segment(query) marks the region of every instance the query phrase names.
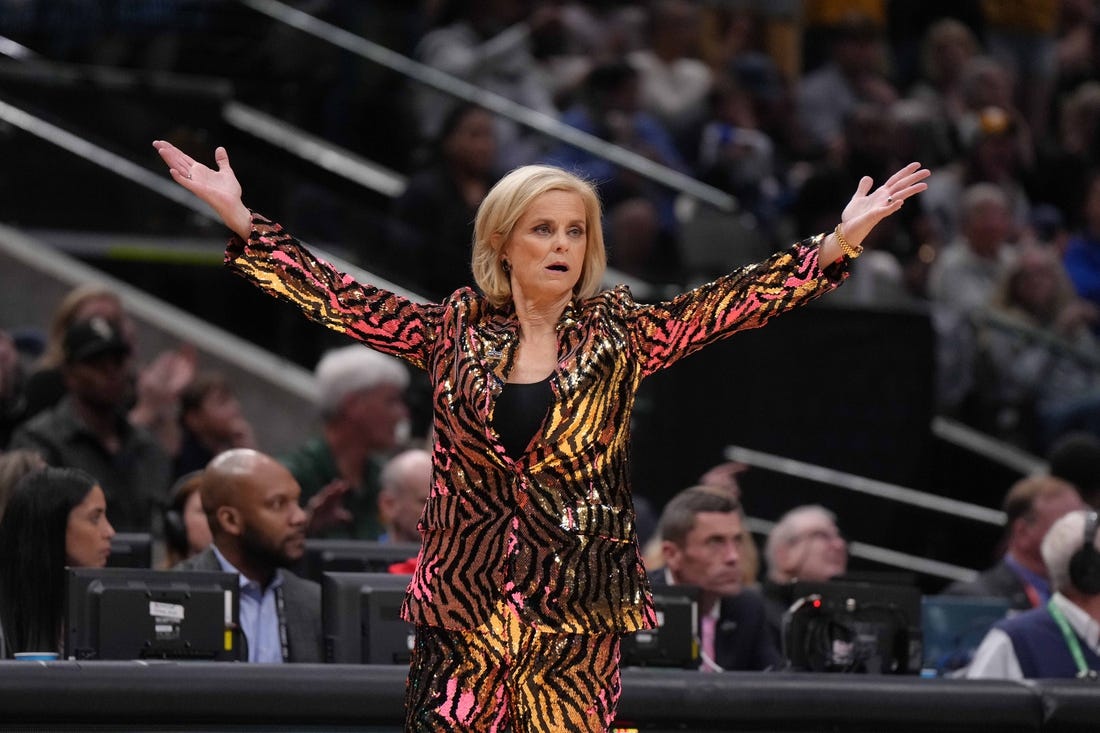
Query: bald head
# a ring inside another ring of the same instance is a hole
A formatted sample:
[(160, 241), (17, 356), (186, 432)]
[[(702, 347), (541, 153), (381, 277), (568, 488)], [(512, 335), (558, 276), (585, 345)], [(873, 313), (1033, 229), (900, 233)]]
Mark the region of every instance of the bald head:
[(243, 504), (255, 500), (251, 495), (263, 480), (282, 474), (289, 476), (289, 471), (271, 457), (252, 449), (231, 449), (219, 454), (212, 459), (205, 470), (201, 496), (204, 510), (209, 515), (217, 511), (219, 506), (230, 506), (241, 508)]
[(291, 563), (301, 557), (304, 550), (305, 513), (299, 505), (301, 488), (288, 469), (271, 457), (251, 449), (233, 449), (217, 455), (205, 469), (201, 492), (202, 504), (209, 521), (216, 546), (231, 563), (247, 575), (246, 569), (255, 569), (254, 575), (264, 576), (274, 568)]
[(379, 511), (391, 540), (397, 542), (420, 542), (417, 524), (430, 490), (432, 467), (431, 453), (420, 449), (411, 449), (398, 454), (387, 463), (381, 475), (381, 492), (379, 496)]
[(803, 505), (790, 510), (780, 518), (768, 535), (765, 547), (769, 579), (780, 584), (799, 580), (815, 582), (823, 582), (844, 573), (847, 567), (847, 543), (839, 532), (834, 514), (821, 505)]

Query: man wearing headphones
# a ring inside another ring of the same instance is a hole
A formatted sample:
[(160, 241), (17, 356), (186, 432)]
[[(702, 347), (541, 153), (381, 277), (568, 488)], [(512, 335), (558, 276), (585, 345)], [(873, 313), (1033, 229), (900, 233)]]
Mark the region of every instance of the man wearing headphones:
[(1079, 510), (1068, 513), (1054, 523), (1042, 541), (1041, 551), (1054, 591), (1049, 601), (1044, 605), (1001, 621), (990, 630), (978, 649), (967, 671), (967, 677), (1015, 679), (1036, 678), (1096, 678), (1100, 667), (1100, 551), (1097, 546), (1098, 534), (1098, 518), (1096, 512)]

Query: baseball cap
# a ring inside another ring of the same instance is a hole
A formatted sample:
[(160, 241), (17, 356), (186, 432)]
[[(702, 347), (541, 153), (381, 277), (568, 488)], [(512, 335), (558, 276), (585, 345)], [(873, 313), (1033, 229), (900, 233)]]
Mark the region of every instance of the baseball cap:
[(130, 344), (125, 340), (117, 323), (101, 316), (98, 316), (76, 322), (69, 327), (63, 339), (63, 350), (67, 362), (81, 362), (107, 353), (128, 354), (131, 350)]

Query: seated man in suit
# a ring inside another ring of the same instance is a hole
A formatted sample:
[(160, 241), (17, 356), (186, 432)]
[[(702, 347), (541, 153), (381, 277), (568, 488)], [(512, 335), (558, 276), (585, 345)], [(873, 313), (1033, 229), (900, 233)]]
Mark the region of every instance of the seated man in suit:
[(944, 591), (945, 595), (1000, 597), (1008, 599), (1013, 610), (1026, 610), (1041, 606), (1049, 600), (1051, 593), (1047, 570), (1040, 552), (1041, 541), (1054, 522), (1069, 512), (1085, 508), (1085, 504), (1072, 484), (1052, 476), (1035, 475), (1023, 478), (1016, 482), (1009, 491), (1003, 503), (1003, 508), (1006, 515), (1006, 551), (998, 563), (980, 574), (977, 579), (969, 582), (956, 581)]
[(323, 662), (320, 586), (285, 569), (304, 554), (306, 516), (299, 504), (301, 489), (289, 471), (275, 459), (252, 449), (228, 450), (216, 456), (206, 467), (200, 491), (203, 509), (207, 516), (213, 538), (213, 545), (177, 566), (177, 570), (224, 571), (240, 574), (240, 622), (246, 640), (249, 662)]
[(717, 488), (697, 486), (680, 492), (667, 503), (658, 522), (658, 529), (665, 568), (649, 574), (654, 585), (690, 585), (699, 588), (699, 603), (702, 668), (714, 671), (761, 670), (781, 666), (782, 659), (767, 629), (763, 600), (757, 592), (742, 587), (739, 550), (744, 533), (738, 502), (729, 492)]

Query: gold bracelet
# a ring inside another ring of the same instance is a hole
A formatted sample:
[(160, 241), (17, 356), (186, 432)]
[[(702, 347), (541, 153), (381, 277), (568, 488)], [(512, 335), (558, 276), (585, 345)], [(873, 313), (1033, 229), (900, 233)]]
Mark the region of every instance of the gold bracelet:
[(834, 231), (838, 243), (843, 253), (851, 259), (855, 259), (861, 255), (863, 251), (863, 246), (853, 246), (844, 236), (842, 230), (842, 226), (839, 222)]

